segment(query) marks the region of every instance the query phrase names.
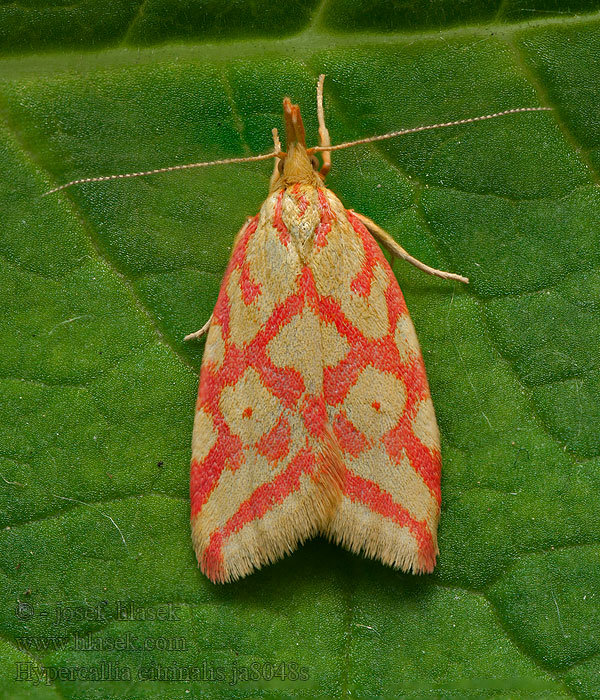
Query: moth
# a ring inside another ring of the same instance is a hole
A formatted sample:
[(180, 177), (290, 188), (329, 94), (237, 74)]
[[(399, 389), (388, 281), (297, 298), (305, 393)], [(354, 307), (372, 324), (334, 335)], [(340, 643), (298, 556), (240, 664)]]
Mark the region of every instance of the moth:
[(478, 117), (399, 131), (332, 146), (324, 120), (322, 74), (316, 87), (320, 145), (308, 149), (300, 109), (287, 98), (282, 101), (287, 141), (284, 152), (274, 128), (274, 152), (257, 156), (177, 166), (135, 173), (81, 179), (56, 188), (52, 192), (72, 185), (226, 163), (276, 159), (268, 195), (257, 215), (248, 218), (238, 233), (210, 321), (185, 340), (206, 337), (193, 430), (190, 488), (192, 540), (201, 570), (213, 582), (232, 582), (287, 554), (307, 538), (320, 534), (343, 546), (405, 572), (424, 573), (433, 571), (438, 553), (437, 536), (441, 500), (440, 481), (441, 470), (440, 439), (419, 343), (398, 283), (380, 247), (431, 275), (467, 283), (466, 277), (433, 269), (414, 258), (368, 217), (346, 208), (325, 184), (333, 151), (419, 131), (469, 123), (519, 112), (547, 110), (543, 107), (520, 108)]
[[(276, 162), (267, 197), (258, 214), (248, 219), (238, 233), (209, 326), (201, 372), (193, 435), (190, 490), (192, 537), (200, 568), (214, 582), (234, 581), (293, 550), (302, 541), (319, 533), (351, 550), (409, 573), (432, 572), (438, 555), (437, 532), (440, 510), (440, 440), (419, 343), (397, 280), (378, 244), (429, 274), (468, 283), (462, 276), (433, 269), (412, 257), (388, 234), (367, 217), (346, 208), (324, 182), (331, 165), (331, 147), (323, 111), (323, 75), (317, 89), (320, 147), (307, 148), (299, 107), (285, 97), (283, 106), (287, 143), (284, 153), (274, 132)], [(314, 153), (324, 154), (321, 166)], [(188, 338), (206, 333), (207, 326)]]

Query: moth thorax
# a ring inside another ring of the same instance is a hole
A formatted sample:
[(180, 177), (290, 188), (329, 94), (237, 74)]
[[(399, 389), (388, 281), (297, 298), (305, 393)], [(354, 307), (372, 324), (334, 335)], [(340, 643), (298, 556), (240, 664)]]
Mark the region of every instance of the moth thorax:
[(289, 186), (297, 183), (302, 184), (308, 184), (316, 186), (322, 184), (321, 179), (315, 169), (305, 147), (297, 142), (292, 142), (288, 147), (287, 154), (283, 161), (283, 170), (279, 186)]

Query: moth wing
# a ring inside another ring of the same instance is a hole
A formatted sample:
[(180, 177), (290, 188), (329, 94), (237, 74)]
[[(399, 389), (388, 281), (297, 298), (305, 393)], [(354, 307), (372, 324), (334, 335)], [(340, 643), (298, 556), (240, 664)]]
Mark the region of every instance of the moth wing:
[(192, 536), (199, 564), (210, 580), (221, 582), (235, 580), (291, 551), (297, 543), (322, 530), (341, 499), (342, 462), (331, 435), (326, 430), (327, 419), (322, 393), (322, 362), (320, 354), (318, 318), (307, 304), (304, 286), (303, 267), (295, 247), (291, 245), (280, 215), (280, 200), (276, 194), (268, 198), (258, 216), (248, 222), (240, 231), (223, 281), (206, 342), (193, 435), (191, 474), (191, 506)]
[(326, 536), (352, 550), (380, 560), (388, 565), (416, 573), (432, 571), (435, 565), (440, 504), (440, 475), (441, 467), (439, 435), (418, 340), (395, 276), (377, 244), (357, 217), (345, 210), (333, 192), (323, 190), (322, 219), (328, 222), (328, 233), (310, 261), (317, 290), (323, 301), (322, 328), (325, 364), (323, 384), (328, 417), (346, 467), (343, 497), (335, 514), (324, 529)]

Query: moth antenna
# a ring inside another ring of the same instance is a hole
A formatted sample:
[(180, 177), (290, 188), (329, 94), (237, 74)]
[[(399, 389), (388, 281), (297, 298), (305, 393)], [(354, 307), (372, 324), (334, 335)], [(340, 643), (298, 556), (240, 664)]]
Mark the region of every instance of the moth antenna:
[(281, 143), (279, 137), (277, 128), (274, 127), (272, 130), (272, 136), (274, 144), (274, 154), (277, 156), (284, 155), (284, 154), (281, 148)]
[(378, 135), (336, 145), (319, 146), (310, 148), (309, 153), (334, 151), (355, 146), (389, 139), (398, 136), (447, 127), (463, 125), (513, 114), (527, 112), (552, 111), (552, 107), (521, 107), (486, 115), (430, 125), (422, 126), (390, 132), (382, 135)]
[(122, 174), (85, 178), (74, 180), (47, 191), (42, 196), (49, 195), (78, 184), (109, 181), (119, 179), (131, 178), (189, 169), (218, 165), (249, 162), (265, 160), (279, 156), (281, 152), (276, 150), (272, 152), (255, 156), (219, 160), (172, 166), (145, 171)]
[(317, 87), (317, 107), (319, 142), (322, 149), (323, 157), (323, 162), (320, 173), (323, 178), (328, 174), (331, 168), (331, 159), (328, 147), (331, 143), (329, 133), (325, 123), (324, 109), (323, 104), (323, 93), (325, 74), (320, 74)]

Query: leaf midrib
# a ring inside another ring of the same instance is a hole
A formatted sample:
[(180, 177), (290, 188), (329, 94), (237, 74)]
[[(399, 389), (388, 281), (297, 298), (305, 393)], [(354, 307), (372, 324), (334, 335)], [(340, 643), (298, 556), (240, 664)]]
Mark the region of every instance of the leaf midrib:
[[(124, 44), (107, 48), (65, 51), (60, 49), (0, 57), (0, 80), (20, 80), (73, 70), (79, 75), (102, 68), (128, 67), (133, 63), (140, 65), (147, 56), (149, 62), (154, 63), (172, 60), (193, 62), (203, 60), (219, 63), (227, 63), (238, 58), (264, 57), (270, 52), (279, 57), (309, 55), (326, 50), (375, 46), (399, 46), (428, 41), (438, 42), (460, 37), (505, 38), (523, 31), (541, 27), (550, 28), (563, 28), (589, 24), (600, 20), (600, 11), (567, 17), (561, 16), (503, 24), (492, 22), (480, 25), (469, 25), (444, 29), (410, 32), (394, 32), (387, 34), (372, 32), (341, 34), (310, 25), (294, 36), (278, 39), (267, 37), (256, 39), (237, 39), (215, 41), (173, 42), (160, 46), (137, 47)], [(93, 57), (94, 61), (81, 62), (81, 56), (86, 54)]]

